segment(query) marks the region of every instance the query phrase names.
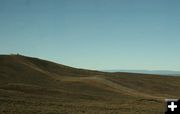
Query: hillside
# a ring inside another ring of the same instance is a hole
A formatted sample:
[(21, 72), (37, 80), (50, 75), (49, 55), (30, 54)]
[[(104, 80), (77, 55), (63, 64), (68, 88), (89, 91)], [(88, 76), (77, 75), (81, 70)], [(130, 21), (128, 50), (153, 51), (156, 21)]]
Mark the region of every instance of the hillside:
[(80, 69), (75, 68), (35, 58), (18, 55), (0, 55), (0, 114), (162, 114), (164, 111), (164, 98), (180, 98), (180, 77), (170, 76), (150, 75), (146, 74), (126, 73), (112, 73)]

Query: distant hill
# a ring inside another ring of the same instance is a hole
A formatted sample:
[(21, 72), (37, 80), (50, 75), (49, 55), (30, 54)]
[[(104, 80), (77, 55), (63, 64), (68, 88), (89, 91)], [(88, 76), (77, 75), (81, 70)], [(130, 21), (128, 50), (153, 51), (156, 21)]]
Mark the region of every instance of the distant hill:
[(166, 70), (105, 70), (103, 71), (110, 72), (122, 72), (135, 73), (149, 74), (165, 75), (176, 76), (180, 76), (180, 71), (176, 71)]
[(80, 69), (75, 68), (40, 59), (36, 58), (19, 55), (0, 55), (0, 114), (96, 114), (94, 113), (101, 114), (121, 113), (124, 114), (159, 114), (164, 112), (164, 98), (179, 98), (180, 94), (180, 77), (165, 76), (145, 74), (133, 73), (118, 72), (114, 73)]

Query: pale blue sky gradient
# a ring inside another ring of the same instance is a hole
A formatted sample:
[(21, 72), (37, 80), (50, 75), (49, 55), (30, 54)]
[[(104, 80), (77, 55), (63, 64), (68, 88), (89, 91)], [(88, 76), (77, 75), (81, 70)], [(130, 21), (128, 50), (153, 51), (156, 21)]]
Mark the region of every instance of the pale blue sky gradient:
[(89, 69), (136, 69), (159, 70), (180, 70), (180, 0), (0, 0), (0, 54), (18, 53), (29, 56), (33, 56), (49, 60), (70, 66)]

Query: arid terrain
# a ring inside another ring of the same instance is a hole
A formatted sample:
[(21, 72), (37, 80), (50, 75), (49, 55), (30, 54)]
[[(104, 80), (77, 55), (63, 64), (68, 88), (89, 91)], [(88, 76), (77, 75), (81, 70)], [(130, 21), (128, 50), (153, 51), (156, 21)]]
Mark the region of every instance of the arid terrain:
[(150, 75), (146, 74), (120, 73), (112, 73), (88, 70), (74, 68), (36, 58), (29, 57), (18, 55), (1, 55), (0, 58), (0, 114), (163, 114), (165, 109), (164, 99), (169, 98), (180, 98), (180, 77), (170, 76)]

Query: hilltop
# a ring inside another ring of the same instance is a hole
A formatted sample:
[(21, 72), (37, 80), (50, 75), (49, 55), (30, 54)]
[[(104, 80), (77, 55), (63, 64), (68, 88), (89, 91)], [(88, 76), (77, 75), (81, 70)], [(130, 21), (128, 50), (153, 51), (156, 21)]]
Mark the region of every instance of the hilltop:
[(0, 113), (3, 114), (72, 114), (109, 114), (113, 113), (118, 114), (158, 114), (163, 113), (164, 109), (164, 98), (179, 98), (180, 94), (180, 77), (171, 76), (153, 75), (148, 74), (128, 73), (124, 73), (120, 72), (116, 73), (104, 72), (89, 70), (75, 68), (36, 58), (19, 55), (0, 55)]

